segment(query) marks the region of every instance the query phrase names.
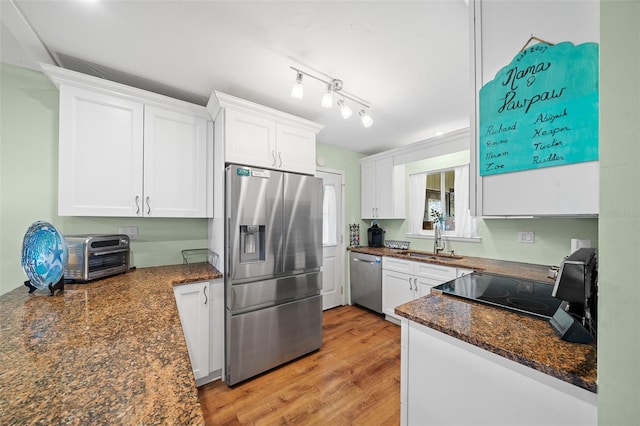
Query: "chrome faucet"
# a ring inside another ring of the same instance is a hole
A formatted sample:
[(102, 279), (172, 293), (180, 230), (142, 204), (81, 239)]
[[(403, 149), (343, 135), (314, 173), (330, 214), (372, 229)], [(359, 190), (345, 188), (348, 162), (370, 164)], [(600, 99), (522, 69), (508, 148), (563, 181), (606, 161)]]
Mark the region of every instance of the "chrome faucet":
[(438, 254), (443, 251), (444, 251), (446, 243), (441, 239), (441, 233), (440, 226), (439, 224), (434, 227), (434, 248), (433, 250), (434, 254)]

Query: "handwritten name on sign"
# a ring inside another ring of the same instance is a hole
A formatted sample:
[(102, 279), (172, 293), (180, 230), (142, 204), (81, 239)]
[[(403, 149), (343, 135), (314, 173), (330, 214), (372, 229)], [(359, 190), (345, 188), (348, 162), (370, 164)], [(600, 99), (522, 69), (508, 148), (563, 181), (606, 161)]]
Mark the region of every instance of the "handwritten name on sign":
[(541, 42), (521, 52), (489, 82), (480, 89), (479, 152), (479, 175), (488, 175), (598, 160), (598, 44), (586, 43), (575, 46), (567, 41), (553, 46)]

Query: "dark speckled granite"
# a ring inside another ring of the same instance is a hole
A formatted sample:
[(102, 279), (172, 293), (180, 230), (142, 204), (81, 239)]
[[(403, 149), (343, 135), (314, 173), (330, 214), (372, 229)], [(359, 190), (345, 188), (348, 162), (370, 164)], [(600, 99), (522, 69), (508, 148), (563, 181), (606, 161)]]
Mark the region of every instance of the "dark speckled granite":
[[(408, 256), (406, 250), (390, 249), (386, 248), (354, 247), (349, 247), (350, 251), (365, 253), (369, 254), (399, 258), (412, 261), (429, 263), (475, 270), (481, 272), (483, 271), (538, 281), (553, 283), (553, 279), (547, 278), (547, 273), (549, 266), (516, 262), (482, 258), (469, 256), (461, 256), (462, 258), (458, 259), (445, 255), (441, 255), (436, 259), (422, 259)], [(431, 255), (433, 253), (425, 252), (419, 252)]]
[(204, 424), (203, 417), (173, 292), (172, 285), (221, 278), (221, 274), (207, 263), (192, 265), (190, 275), (184, 275), (182, 265), (138, 269), (121, 275), (85, 284), (65, 285), (65, 291), (52, 296), (42, 291), (29, 295), (25, 286), (0, 296), (0, 310), (2, 317), (0, 325), (0, 425), (46, 424)]

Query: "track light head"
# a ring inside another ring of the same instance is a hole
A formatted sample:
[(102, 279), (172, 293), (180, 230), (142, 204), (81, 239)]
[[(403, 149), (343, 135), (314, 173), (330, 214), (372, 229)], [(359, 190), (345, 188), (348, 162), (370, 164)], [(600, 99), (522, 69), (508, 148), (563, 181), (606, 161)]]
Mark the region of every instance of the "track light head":
[(350, 107), (344, 103), (344, 99), (337, 100), (337, 104), (340, 110), (341, 114), (344, 119), (348, 119), (352, 115), (352, 111)]
[(373, 119), (368, 115), (364, 109), (360, 111), (359, 114), (361, 118), (363, 126), (366, 128), (370, 127), (373, 123)]
[(294, 98), (298, 99), (302, 99), (303, 98), (304, 88), (303, 90), (302, 80), (303, 76), (301, 72), (297, 72), (297, 76), (291, 91), (291, 96)]
[(322, 97), (321, 106), (325, 108), (332, 108), (333, 104), (333, 87), (331, 83), (328, 83), (326, 91)]

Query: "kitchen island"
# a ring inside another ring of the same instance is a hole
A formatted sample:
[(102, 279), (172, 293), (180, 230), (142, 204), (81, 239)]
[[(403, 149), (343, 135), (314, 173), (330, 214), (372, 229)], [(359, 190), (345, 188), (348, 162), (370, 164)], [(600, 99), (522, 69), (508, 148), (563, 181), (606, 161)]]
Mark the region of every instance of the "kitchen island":
[(50, 297), (48, 290), (29, 294), (26, 287), (20, 287), (0, 296), (0, 309), (2, 316), (0, 339), (0, 425), (39, 424), (205, 424), (173, 291), (174, 285), (222, 278), (222, 274), (207, 263), (191, 265), (189, 275), (185, 274), (183, 265), (176, 265), (137, 269), (124, 274), (84, 284), (65, 284), (65, 290)]
[(547, 321), (513, 312), (445, 295), (433, 294), (396, 307), (396, 313), (402, 317), (401, 424), (483, 424), (502, 425), (525, 424), (538, 425), (597, 424), (596, 367), (596, 346), (564, 342), (556, 335)]

